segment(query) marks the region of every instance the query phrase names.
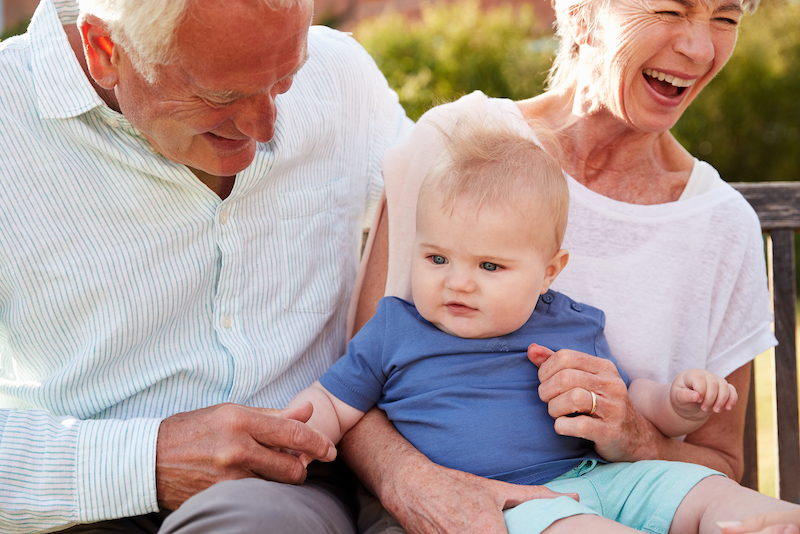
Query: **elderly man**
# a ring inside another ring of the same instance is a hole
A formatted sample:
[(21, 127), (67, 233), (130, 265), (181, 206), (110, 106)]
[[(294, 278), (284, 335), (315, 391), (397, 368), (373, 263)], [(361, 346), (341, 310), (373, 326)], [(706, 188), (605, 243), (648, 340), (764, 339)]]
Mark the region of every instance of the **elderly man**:
[(312, 0), (80, 0), (42, 0), (26, 35), (0, 44), (0, 345), (0, 531), (7, 533), (68, 529), (72, 532), (260, 532), (266, 524), (271, 531), (353, 532), (341, 476), (317, 462), (305, 472), (311, 459), (333, 459), (332, 443), (304, 425), (309, 410), (278, 411), (295, 393), (316, 379), (343, 350), (348, 296), (353, 289), (362, 224), (381, 189), (382, 154), (404, 136), (410, 124), (373, 61), (351, 38), (329, 29), (310, 28)]

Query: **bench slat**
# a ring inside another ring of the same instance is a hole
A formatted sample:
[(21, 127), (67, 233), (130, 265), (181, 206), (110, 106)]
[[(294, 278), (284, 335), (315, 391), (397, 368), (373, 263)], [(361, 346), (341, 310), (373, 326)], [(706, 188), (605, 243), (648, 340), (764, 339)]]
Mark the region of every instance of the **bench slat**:
[[(731, 184), (744, 195), (757, 212), (764, 232), (768, 234), (768, 267), (775, 320), (775, 334), (779, 344), (775, 352), (776, 400), (778, 435), (779, 495), (782, 500), (800, 503), (800, 423), (798, 419), (797, 358), (796, 343), (796, 298), (794, 232), (800, 228), (800, 182), (763, 182), (759, 183), (737, 183)], [(748, 405), (745, 432), (745, 473), (742, 484), (758, 490), (755, 412), (753, 379), (751, 375), (751, 393)]]

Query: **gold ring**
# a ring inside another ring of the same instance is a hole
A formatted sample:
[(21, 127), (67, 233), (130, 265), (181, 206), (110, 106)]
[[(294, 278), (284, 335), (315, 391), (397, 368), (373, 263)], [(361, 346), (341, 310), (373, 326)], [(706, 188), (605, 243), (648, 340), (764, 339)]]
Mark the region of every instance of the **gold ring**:
[(590, 415), (590, 416), (595, 414), (597, 409), (597, 397), (594, 391), (589, 391), (592, 397), (592, 406), (590, 411), (588, 415)]

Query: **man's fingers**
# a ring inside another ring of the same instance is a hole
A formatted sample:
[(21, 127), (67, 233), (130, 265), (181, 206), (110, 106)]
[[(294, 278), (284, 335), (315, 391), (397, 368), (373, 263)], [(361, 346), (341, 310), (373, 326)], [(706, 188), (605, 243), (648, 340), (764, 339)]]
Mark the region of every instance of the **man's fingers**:
[(740, 522), (736, 521), (730, 522), (719, 522), (717, 523), (723, 534), (800, 534), (800, 512), (793, 510), (789, 510), (781, 512), (776, 512), (754, 516)]

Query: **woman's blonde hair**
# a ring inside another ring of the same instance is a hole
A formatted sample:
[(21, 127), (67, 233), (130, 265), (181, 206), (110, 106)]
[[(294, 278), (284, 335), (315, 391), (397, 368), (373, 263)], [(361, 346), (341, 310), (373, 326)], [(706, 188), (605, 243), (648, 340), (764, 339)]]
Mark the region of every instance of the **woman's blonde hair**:
[[(528, 125), (522, 120), (516, 125), (489, 118), (477, 119), (461, 117), (446, 129), (439, 127), (445, 140), (445, 146), (426, 176), (420, 190), (420, 197), (433, 193), (442, 201), (442, 209), (451, 211), (461, 202), (466, 201), (470, 207), (478, 211), (484, 206), (514, 210), (521, 216), (536, 216), (537, 222), (543, 217), (552, 224), (552, 234), (543, 238), (541, 245), (552, 248), (553, 254), (560, 248), (566, 228), (569, 202), (569, 192), (565, 177), (558, 161), (544, 150)], [(545, 231), (550, 226), (542, 226)]]
[[(566, 84), (574, 74), (578, 62), (579, 46), (576, 42), (576, 36), (570, 23), (571, 13), (577, 12), (591, 27), (595, 24), (597, 13), (607, 8), (610, 0), (551, 0), (555, 12), (556, 18), (554, 25), (558, 44), (555, 58), (547, 77), (546, 89), (553, 89)], [(759, 4), (760, 0), (741, 0), (744, 13), (754, 14)]]
[[(174, 38), (178, 27), (191, 5), (199, 0), (78, 0), (81, 12), (78, 25), (82, 25), (85, 16), (89, 14), (94, 15), (102, 20), (114, 43), (122, 47), (130, 58), (134, 68), (152, 84), (157, 78), (159, 66), (171, 64), (175, 61), (175, 48)], [(274, 11), (284, 10), (298, 5), (307, 0), (252, 0), (255, 5), (262, 5)]]

